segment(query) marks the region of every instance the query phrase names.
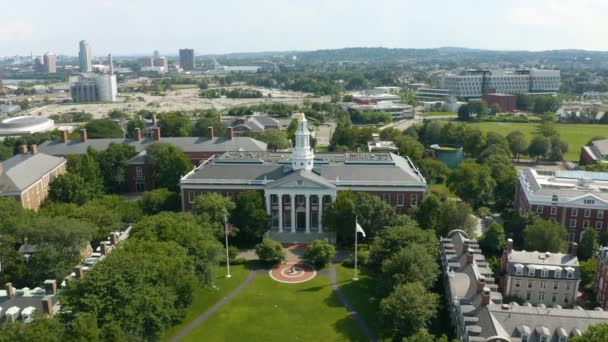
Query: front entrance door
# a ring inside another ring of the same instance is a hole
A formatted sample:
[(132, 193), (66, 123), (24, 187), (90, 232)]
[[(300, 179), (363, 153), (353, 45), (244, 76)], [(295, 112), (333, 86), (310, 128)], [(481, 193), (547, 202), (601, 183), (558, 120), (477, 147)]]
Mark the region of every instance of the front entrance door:
[(297, 215), (296, 221), (297, 219), (297, 226), (296, 224), (297, 230), (305, 230), (306, 224), (306, 219), (305, 212), (301, 211), (303, 212), (296, 212), (296, 217)]

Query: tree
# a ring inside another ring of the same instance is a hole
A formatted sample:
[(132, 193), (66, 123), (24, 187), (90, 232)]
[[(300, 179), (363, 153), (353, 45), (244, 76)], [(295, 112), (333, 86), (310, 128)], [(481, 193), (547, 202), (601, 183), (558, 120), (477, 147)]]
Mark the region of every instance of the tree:
[(226, 126), (220, 119), (220, 115), (214, 112), (209, 112), (202, 117), (197, 120), (192, 131), (192, 135), (198, 137), (204, 137), (208, 136), (209, 127), (212, 127), (214, 131), (214, 135), (221, 135), (224, 133)]
[(569, 339), (572, 342), (599, 342), (608, 341), (608, 324), (604, 323), (590, 325), (584, 333), (580, 336), (576, 336)]
[(252, 137), (268, 144), (268, 150), (279, 150), (286, 149), (291, 147), (291, 143), (287, 136), (284, 132), (277, 129), (266, 129), (261, 132), (251, 134)]
[(472, 156), (478, 156), (486, 144), (486, 133), (477, 128), (472, 128), (468, 127), (464, 130), (463, 141), (463, 150), (468, 154)]
[(234, 224), (238, 229), (238, 233), (235, 238), (237, 242), (245, 245), (254, 243), (260, 240), (269, 227), (269, 219), (263, 204), (262, 196), (257, 192), (253, 190), (245, 190), (239, 194), (236, 204), (230, 216), (230, 222)]
[(133, 118), (127, 121), (126, 133), (128, 137), (132, 137), (134, 136), (135, 128), (139, 128), (141, 133), (145, 128), (145, 122), (141, 119), (137, 118)]
[(91, 200), (88, 204), (92, 206), (101, 206), (106, 208), (117, 214), (120, 218), (122, 222), (126, 224), (130, 223), (134, 223), (140, 220), (143, 215), (142, 210), (137, 202), (129, 201), (124, 197), (117, 195), (107, 195)]
[(192, 127), (189, 117), (183, 113), (177, 112), (166, 112), (159, 115), (159, 126), (163, 135), (169, 137), (186, 137), (191, 135)]
[(270, 265), (275, 265), (282, 262), (286, 259), (286, 255), (280, 243), (276, 241), (270, 239), (266, 239), (255, 246), (255, 250), (260, 260)]
[(438, 252), (437, 239), (433, 231), (420, 229), (413, 223), (399, 226), (388, 227), (378, 233), (370, 245), (369, 250), (369, 257), (365, 266), (370, 273), (376, 273), (381, 270), (383, 262), (389, 259), (398, 252), (403, 249), (407, 249), (414, 245), (421, 245), (431, 256), (436, 256)]
[(432, 335), (425, 329), (421, 329), (415, 334), (408, 337), (404, 338), (402, 342), (449, 342), (447, 337), (444, 335), (438, 338)]
[(532, 157), (536, 157), (538, 163), (541, 158), (545, 158), (550, 150), (551, 146), (550, 139), (541, 135), (535, 135), (529, 145), (528, 150), (528, 154)]
[(172, 191), (179, 191), (179, 182), (182, 176), (189, 172), (192, 168), (192, 163), (186, 154), (180, 149), (173, 145), (165, 143), (154, 143), (147, 147), (146, 159), (146, 163), (150, 165), (153, 171), (153, 176), (156, 187), (166, 188)]
[(225, 235), (224, 226), (224, 221), (235, 208), (235, 204), (228, 198), (218, 193), (210, 192), (196, 197), (193, 207), (193, 212), (201, 216), (202, 221), (207, 221), (212, 225), (215, 236), (220, 239)]
[(506, 238), (503, 226), (495, 222), (493, 222), (479, 240), (479, 244), (484, 254), (495, 255), (499, 255), (505, 247)]
[(526, 136), (521, 132), (517, 130), (510, 132), (507, 136), (507, 138), (511, 152), (515, 155), (518, 161), (521, 153), (525, 153), (529, 145)]
[(418, 282), (428, 289), (435, 283), (440, 272), (438, 263), (435, 255), (430, 254), (424, 247), (416, 244), (413, 244), (400, 250), (389, 259), (383, 262), (381, 270), (385, 278), (387, 278), (391, 289), (395, 286), (406, 283)]
[(466, 203), (449, 200), (443, 203), (440, 213), (437, 234), (441, 236), (447, 236), (448, 232), (454, 229), (459, 229), (464, 231), (472, 237), (476, 235), (476, 221), (471, 206)]
[(120, 110), (116, 109), (113, 109), (109, 111), (107, 115), (109, 119), (124, 119), (129, 117), (129, 114)]
[(141, 209), (145, 215), (154, 215), (164, 211), (179, 211), (181, 208), (181, 200), (178, 194), (164, 188), (160, 188), (152, 191), (144, 192), (138, 202)]
[(429, 158), (423, 158), (416, 163), (420, 171), (429, 183), (442, 184), (446, 179), (450, 171), (447, 165), (442, 161)]
[(36, 319), (30, 323), (26, 323), (19, 321), (12, 323), (5, 322), (0, 327), (0, 341), (34, 341), (59, 342), (69, 340), (65, 335), (65, 330), (59, 319), (53, 318), (49, 318), (47, 319)]
[(92, 198), (93, 194), (90, 193), (90, 188), (83, 178), (78, 175), (70, 173), (66, 173), (57, 177), (50, 183), (48, 195), (48, 200), (56, 202), (71, 203), (75, 203), (81, 205), (87, 202)]
[(587, 227), (582, 234), (582, 237), (579, 244), (578, 252), (578, 256), (579, 260), (584, 261), (589, 259), (596, 254), (599, 248), (599, 242), (598, 244), (599, 235), (597, 231), (591, 227)]
[(10, 158), (13, 156), (13, 150), (12, 146), (10, 146), (0, 143), (0, 162), (1, 162)]
[(111, 143), (105, 151), (98, 152), (90, 149), (87, 153), (90, 154), (98, 161), (106, 192), (111, 193), (123, 193), (127, 191), (127, 176), (128, 160), (135, 155), (135, 148), (131, 145)]
[(103, 192), (103, 179), (100, 172), (99, 164), (93, 156), (87, 153), (82, 155), (70, 155), (66, 156), (67, 162), (67, 168), (68, 172), (78, 175), (83, 179), (88, 188), (88, 191), (92, 197), (100, 196)]
[(333, 258), (336, 252), (335, 247), (326, 240), (316, 240), (308, 245), (303, 257), (305, 261), (319, 268), (321, 268), (330, 262)]
[(496, 183), (491, 175), (490, 170), (487, 166), (478, 164), (473, 162), (465, 161), (459, 165), (456, 169), (452, 170), (447, 180), (449, 188), (463, 199), (475, 207), (478, 207), (490, 203), (493, 199), (493, 194)]
[(461, 121), (469, 121), (471, 117), (471, 112), (468, 104), (462, 104), (458, 109), (458, 119)]
[(84, 127), (87, 131), (87, 137), (90, 139), (115, 138), (124, 138), (124, 133), (120, 127), (113, 121), (109, 119), (97, 119), (91, 121), (87, 123)]
[(384, 323), (392, 329), (398, 339), (404, 336), (411, 335), (423, 328), (425, 328), (431, 318), (435, 317), (439, 303), (439, 295), (428, 291), (422, 284), (415, 282), (413, 283), (408, 283), (397, 286), (393, 292), (386, 298), (381, 301), (380, 306), (380, 310)]
[(559, 223), (536, 218), (533, 223), (527, 226), (524, 231), (526, 249), (530, 251), (538, 251), (543, 252), (547, 251), (552, 253), (563, 252), (566, 250), (567, 244), (567, 230)]
[(416, 220), (419, 226), (425, 229), (437, 229), (439, 223), (440, 215), (440, 211), (442, 204), (439, 198), (435, 195), (431, 193), (425, 196), (419, 207), (414, 211), (413, 216)]
[(594, 288), (594, 283), (598, 266), (598, 259), (595, 255), (587, 260), (580, 262), (580, 271), (581, 275), (580, 276), (581, 280), (580, 289), (584, 291), (592, 291)]

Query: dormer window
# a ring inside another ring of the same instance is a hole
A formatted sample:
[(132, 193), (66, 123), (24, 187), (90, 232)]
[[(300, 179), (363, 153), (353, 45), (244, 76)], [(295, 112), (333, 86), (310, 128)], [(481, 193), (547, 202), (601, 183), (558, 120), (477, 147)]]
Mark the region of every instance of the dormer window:
[(534, 276), (535, 274), (535, 269), (531, 267), (529, 267), (528, 270), (528, 276)]
[(557, 195), (553, 195), (552, 198), (552, 202), (558, 202), (558, 196)]
[(547, 269), (542, 269), (541, 272), (541, 277), (545, 278), (548, 277), (549, 272), (548, 271)]

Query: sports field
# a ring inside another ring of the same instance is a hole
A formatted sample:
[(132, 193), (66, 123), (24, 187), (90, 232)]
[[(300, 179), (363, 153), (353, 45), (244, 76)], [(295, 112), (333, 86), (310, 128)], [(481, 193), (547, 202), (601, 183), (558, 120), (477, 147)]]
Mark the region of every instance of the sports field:
[[(590, 124), (556, 124), (556, 128), (561, 137), (569, 146), (568, 151), (563, 158), (567, 161), (579, 161), (581, 147), (587, 143), (593, 136), (603, 136), (608, 137), (608, 125)], [(518, 130), (527, 135), (529, 140), (531, 140), (532, 135), (536, 133), (538, 128), (539, 124), (529, 123), (490, 122), (489, 122), (483, 122), (479, 123), (470, 123), (470, 125), (477, 127), (486, 132), (496, 132), (506, 136), (512, 131)]]

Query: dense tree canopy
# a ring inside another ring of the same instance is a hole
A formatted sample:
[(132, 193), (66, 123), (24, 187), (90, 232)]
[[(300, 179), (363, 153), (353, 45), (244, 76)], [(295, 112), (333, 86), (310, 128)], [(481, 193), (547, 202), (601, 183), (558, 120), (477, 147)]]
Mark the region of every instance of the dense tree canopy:
[(178, 112), (167, 112), (165, 113), (161, 113), (158, 117), (159, 120), (158, 127), (160, 127), (162, 135), (168, 137), (186, 137), (191, 135), (192, 129), (192, 124), (190, 123), (190, 119), (188, 115), (184, 113)]
[(87, 135), (89, 139), (114, 138), (124, 138), (124, 133), (120, 127), (113, 121), (109, 119), (97, 119), (88, 122), (84, 127), (87, 131)]
[(186, 154), (176, 146), (164, 143), (155, 143), (147, 147), (146, 161), (151, 167), (153, 171), (153, 176), (156, 187), (166, 188), (172, 191), (179, 191), (179, 182), (181, 177), (189, 172), (192, 168), (192, 163)]
[(428, 291), (422, 284), (415, 282), (397, 286), (393, 292), (386, 298), (381, 301), (380, 306), (380, 312), (383, 318), (384, 322), (391, 325), (396, 336), (400, 339), (401, 337), (411, 335), (426, 327), (430, 319), (436, 315), (436, 311), (439, 304), (439, 295)]
[(257, 192), (253, 190), (245, 190), (239, 194), (236, 204), (230, 216), (230, 222), (238, 228), (238, 232), (235, 239), (239, 244), (247, 245), (252, 244), (260, 240), (265, 232), (269, 229), (269, 220), (264, 205), (262, 196)]
[(541, 219), (536, 219), (533, 223), (527, 226), (524, 231), (525, 239), (525, 244), (526, 250), (544, 252), (546, 251), (554, 253), (561, 252), (565, 252), (567, 248), (567, 230), (560, 223), (556, 222), (548, 221)]

